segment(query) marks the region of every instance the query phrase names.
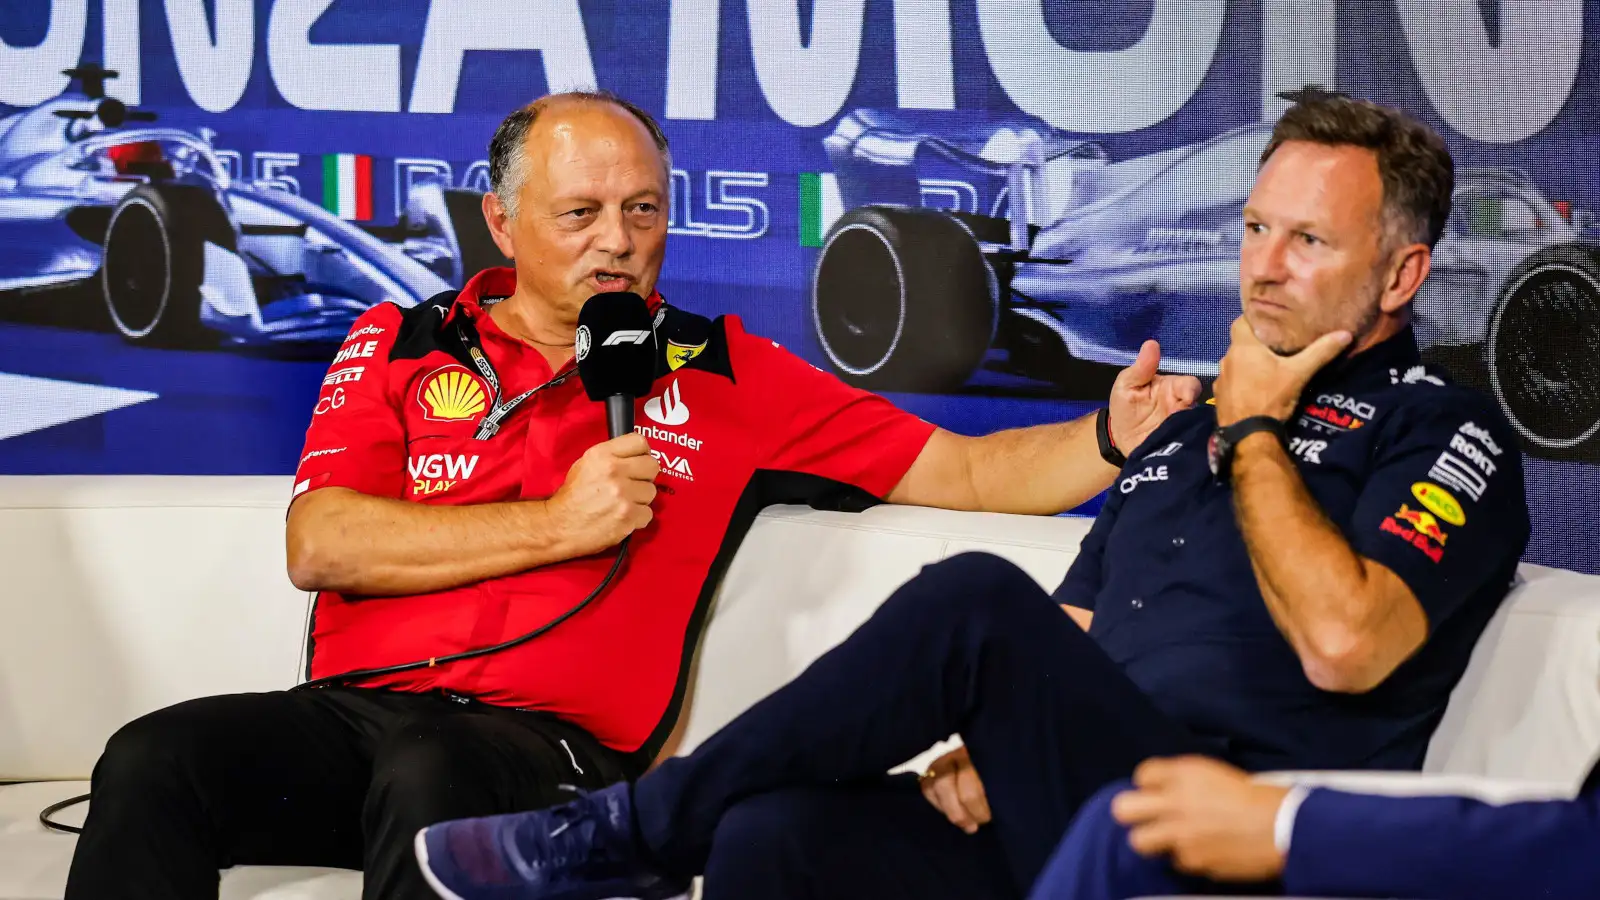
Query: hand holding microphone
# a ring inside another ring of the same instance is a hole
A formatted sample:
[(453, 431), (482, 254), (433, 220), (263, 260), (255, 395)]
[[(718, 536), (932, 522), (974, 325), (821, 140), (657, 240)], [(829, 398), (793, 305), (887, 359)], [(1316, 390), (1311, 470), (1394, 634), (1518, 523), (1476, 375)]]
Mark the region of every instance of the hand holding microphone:
[(654, 515), (650, 507), (657, 493), (654, 482), (660, 468), (644, 438), (633, 431), (634, 402), (648, 393), (655, 375), (658, 355), (652, 319), (645, 301), (633, 293), (602, 293), (591, 298), (580, 311), (575, 353), (579, 376), (590, 399), (606, 403), (609, 440), (590, 448), (570, 469), (563, 484), (548, 503), (567, 528), (578, 555), (588, 555), (616, 545), (633, 532), (648, 525)]
[(589, 448), (570, 469), (562, 486), (548, 502), (575, 544), (575, 555), (588, 555), (614, 546), (631, 533), (647, 526), (653, 518), (651, 506), (657, 492), (654, 481), (660, 468), (643, 437), (632, 432)]

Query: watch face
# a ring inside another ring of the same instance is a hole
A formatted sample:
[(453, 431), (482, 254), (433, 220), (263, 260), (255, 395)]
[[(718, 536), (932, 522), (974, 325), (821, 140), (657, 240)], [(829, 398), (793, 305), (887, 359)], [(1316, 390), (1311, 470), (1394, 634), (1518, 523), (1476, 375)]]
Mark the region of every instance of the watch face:
[(1226, 452), (1227, 442), (1219, 436), (1222, 432), (1218, 429), (1213, 431), (1208, 440), (1207, 449), (1208, 464), (1211, 472), (1215, 476), (1219, 474), (1222, 456)]

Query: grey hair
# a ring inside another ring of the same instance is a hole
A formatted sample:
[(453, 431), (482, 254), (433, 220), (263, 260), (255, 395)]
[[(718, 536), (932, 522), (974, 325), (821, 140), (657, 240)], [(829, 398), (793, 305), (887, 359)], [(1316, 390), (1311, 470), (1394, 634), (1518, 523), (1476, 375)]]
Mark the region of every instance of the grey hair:
[(594, 89), (567, 91), (546, 95), (512, 112), (498, 126), (489, 144), (489, 176), (491, 189), (499, 198), (509, 217), (515, 218), (518, 212), (518, 195), (527, 174), (526, 134), (541, 112), (552, 103), (561, 100), (609, 104), (626, 111), (646, 127), (661, 157), (665, 168), (670, 174), (672, 162), (667, 137), (656, 119), (637, 105), (608, 91)]

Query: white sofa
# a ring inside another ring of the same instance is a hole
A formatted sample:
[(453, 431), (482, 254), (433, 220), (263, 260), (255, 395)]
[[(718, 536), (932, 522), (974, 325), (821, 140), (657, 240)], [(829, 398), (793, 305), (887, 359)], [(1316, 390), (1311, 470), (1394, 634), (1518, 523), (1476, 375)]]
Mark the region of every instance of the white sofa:
[[(0, 900), (60, 898), (74, 839), (42, 830), (36, 815), (46, 804), (87, 790), (86, 779), (108, 736), (125, 721), (174, 702), (207, 694), (287, 688), (299, 679), (310, 597), (292, 588), (284, 573), (282, 522), (291, 484), (287, 478), (0, 477), (0, 731), (0, 781), (30, 782), (0, 787)], [(697, 675), (676, 748), (684, 752), (850, 633), (898, 585), (927, 563), (969, 549), (995, 552), (1013, 560), (1049, 588), (1059, 582), (1089, 524), (1085, 519), (1012, 517), (884, 507), (853, 515), (784, 507), (765, 512), (744, 542), (724, 582), (698, 656)], [(1600, 578), (1525, 565), (1521, 583), (1487, 633), (1431, 747), (1425, 775), (1325, 776), (1389, 791), (1467, 790), (1493, 797), (1554, 796), (1572, 792), (1600, 745)], [(243, 867), (224, 873), (223, 898), (357, 898), (359, 874), (330, 869)], [(81, 807), (62, 818), (81, 821)]]

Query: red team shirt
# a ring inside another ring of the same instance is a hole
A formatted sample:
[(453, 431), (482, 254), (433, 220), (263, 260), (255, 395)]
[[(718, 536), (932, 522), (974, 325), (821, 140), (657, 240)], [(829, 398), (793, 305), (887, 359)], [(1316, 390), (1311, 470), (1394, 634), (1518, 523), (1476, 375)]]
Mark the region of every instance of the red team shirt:
[[(756, 512), (769, 503), (864, 504), (885, 496), (911, 467), (934, 427), (817, 369), (768, 340), (745, 333), (737, 316), (709, 320), (666, 305), (652, 295), (660, 356), (652, 395), (636, 403), (636, 425), (661, 465), (652, 523), (633, 536), (629, 558), (604, 595), (575, 617), (527, 644), (484, 657), (367, 680), (361, 685), (415, 692), (445, 690), (497, 705), (546, 711), (582, 726), (611, 748), (654, 755), (675, 722), (689, 663), (715, 583)], [(321, 388), (295, 481), (295, 495), (333, 486), (426, 504), (457, 505), (549, 498), (584, 451), (607, 439), (604, 405), (589, 400), (575, 374), (526, 398), (486, 440), (477, 437), (497, 398), (461, 339), (472, 331), (501, 383), (500, 398), (511, 398), (560, 376), (538, 351), (498, 329), (484, 307), (516, 288), (512, 269), (490, 269), (473, 278), (459, 295), (444, 295), (406, 311), (386, 302), (369, 310), (355, 322)], [(599, 584), (616, 556), (612, 550), (458, 588), (413, 596), (365, 597), (322, 591), (314, 606), (311, 678), (431, 658), (494, 644), (531, 631), (570, 608)]]

